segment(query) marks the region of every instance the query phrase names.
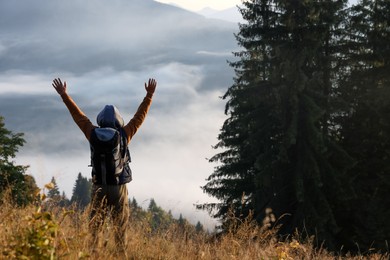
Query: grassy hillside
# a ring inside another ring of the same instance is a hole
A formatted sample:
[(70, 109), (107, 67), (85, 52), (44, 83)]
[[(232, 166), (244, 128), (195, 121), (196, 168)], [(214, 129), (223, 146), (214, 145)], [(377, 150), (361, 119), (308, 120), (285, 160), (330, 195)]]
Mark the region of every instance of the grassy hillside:
[(202, 232), (196, 232), (192, 226), (181, 226), (174, 224), (163, 230), (153, 230), (147, 219), (130, 221), (127, 231), (128, 243), (124, 253), (120, 253), (114, 242), (113, 227), (108, 221), (105, 225), (100, 235), (100, 243), (94, 250), (91, 246), (88, 228), (88, 211), (66, 210), (57, 206), (43, 207), (41, 202), (24, 208), (16, 208), (3, 200), (0, 210), (0, 259), (126, 259), (246, 259), (388, 259), (389, 255), (373, 254), (369, 256), (354, 256), (336, 257), (325, 250), (314, 250), (310, 241), (301, 241), (298, 236), (283, 242), (277, 240), (273, 230), (259, 228), (250, 221), (239, 225), (233, 220), (231, 231), (219, 236)]

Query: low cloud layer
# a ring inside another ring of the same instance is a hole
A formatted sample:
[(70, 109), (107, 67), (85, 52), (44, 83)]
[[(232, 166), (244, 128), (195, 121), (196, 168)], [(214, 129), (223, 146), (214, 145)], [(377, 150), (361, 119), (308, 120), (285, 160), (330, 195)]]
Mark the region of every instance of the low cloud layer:
[(219, 98), (232, 83), (233, 71), (225, 61), (234, 59), (231, 52), (238, 49), (233, 34), (238, 30), (237, 24), (208, 19), (186, 11), (149, 0), (84, 1), (78, 0), (60, 1), (38, 0), (34, 1), (22, 0), (16, 1), (6, 0), (0, 2), (0, 115), (5, 117), (6, 127), (16, 132), (24, 132), (27, 142), (17, 157), (18, 163), (31, 165), (30, 170), (40, 185), (49, 181), (53, 175), (69, 197), (78, 172), (86, 176), (90, 175), (88, 143), (72, 120), (60, 98), (51, 86), (52, 78), (59, 77), (67, 81), (69, 93), (93, 123), (97, 114), (106, 103), (115, 104), (121, 112), (125, 120), (130, 120), (145, 95), (144, 83), (150, 77), (157, 78), (158, 85), (150, 112), (144, 124), (131, 143), (135, 179), (129, 186), (130, 194), (141, 202), (153, 198), (165, 208), (184, 215), (189, 218), (210, 221), (204, 214), (195, 212), (193, 204), (214, 200), (204, 195), (199, 187), (205, 184), (205, 178), (211, 174), (214, 166), (209, 164), (205, 158), (216, 153), (211, 148), (217, 141), (216, 137), (225, 117), (223, 113), (224, 102)]

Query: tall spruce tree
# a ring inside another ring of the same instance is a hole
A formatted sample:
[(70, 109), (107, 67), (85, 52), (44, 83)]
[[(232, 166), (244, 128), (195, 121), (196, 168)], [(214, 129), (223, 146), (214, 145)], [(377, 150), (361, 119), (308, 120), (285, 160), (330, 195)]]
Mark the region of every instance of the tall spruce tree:
[[(225, 110), (228, 118), (224, 123), (218, 138), (219, 142), (214, 148), (224, 150), (211, 158), (209, 162), (221, 162), (207, 179), (208, 183), (203, 187), (204, 191), (220, 200), (220, 203), (199, 204), (199, 208), (207, 209), (214, 217), (221, 218), (225, 223), (230, 209), (238, 217), (244, 217), (249, 215), (249, 211), (257, 208), (258, 211), (267, 206), (266, 202), (270, 200), (269, 194), (273, 194), (271, 186), (263, 187), (261, 199), (265, 202), (262, 207), (258, 199), (255, 203), (257, 193), (255, 180), (259, 173), (257, 165), (262, 160), (272, 162), (271, 155), (277, 153), (273, 138), (261, 138), (261, 136), (270, 136), (272, 131), (278, 131), (274, 127), (278, 116), (274, 113), (269, 113), (275, 99), (272, 81), (270, 77), (271, 72), (274, 67), (272, 57), (274, 50), (272, 46), (283, 34), (278, 27), (279, 19), (276, 6), (270, 1), (249, 1), (244, 3), (245, 7), (241, 11), (244, 18), (249, 24), (240, 24), (240, 31), (236, 36), (238, 43), (244, 50), (235, 54), (240, 60), (231, 64), (237, 74), (233, 84), (222, 98), (228, 99)], [(262, 168), (263, 171), (272, 172), (270, 163), (268, 169)], [(258, 120), (261, 116), (264, 120)], [(259, 87), (260, 83), (264, 87)]]
[(385, 0), (377, 0), (373, 1), (363, 0), (350, 9), (350, 17), (347, 29), (349, 33), (348, 54), (346, 58), (346, 68), (341, 83), (341, 94), (347, 105), (343, 113), (339, 113), (338, 122), (340, 126), (340, 142), (346, 151), (356, 159), (356, 165), (350, 171), (356, 193), (356, 198), (353, 204), (354, 214), (349, 223), (350, 235), (354, 242), (359, 245), (361, 250), (368, 250), (372, 248), (388, 249), (386, 243), (390, 238), (390, 226), (388, 222), (390, 215), (389, 205), (390, 199), (388, 195), (390, 188), (390, 166), (388, 162), (390, 154), (390, 56), (390, 2)]
[(57, 201), (59, 201), (61, 198), (59, 189), (56, 181), (54, 177), (52, 177), (51, 182), (53, 184), (53, 188), (48, 191), (47, 197), (52, 200)]
[(208, 182), (203, 188), (205, 192), (219, 199), (220, 203), (199, 205), (212, 212), (226, 223), (229, 209), (233, 210), (235, 216), (240, 218), (248, 216), (250, 211), (254, 211), (254, 215), (261, 224), (266, 208), (271, 208), (277, 217), (285, 216), (280, 220), (283, 224), (281, 232), (292, 233), (297, 228), (311, 235), (316, 234), (320, 244), (324, 241), (328, 247), (335, 248), (341, 229), (338, 220), (345, 212), (350, 194), (345, 188), (345, 172), (352, 163), (351, 157), (338, 146), (329, 130), (334, 127), (331, 123), (332, 114), (336, 112), (331, 107), (335, 81), (335, 72), (338, 62), (337, 44), (339, 39), (342, 11), (346, 4), (345, 0), (333, 1), (252, 0), (244, 2), (244, 7), (241, 11), (246, 23), (240, 25), (240, 30), (236, 37), (243, 50), (235, 54), (240, 61), (230, 63), (237, 73), (233, 83), (224, 96), (227, 102), (225, 111), (228, 117), (221, 130), (216, 148), (224, 149), (209, 161), (221, 163), (209, 177)]
[(86, 178), (87, 177), (83, 177), (81, 173), (79, 173), (75, 182), (71, 199), (71, 203), (76, 203), (80, 208), (84, 208), (90, 203), (91, 199), (91, 192), (92, 184), (91, 180)]
[(170, 212), (166, 212), (159, 206), (157, 204), (153, 198), (150, 201), (148, 208), (148, 216), (150, 226), (153, 232), (161, 231), (162, 230), (166, 230), (173, 222), (173, 218)]

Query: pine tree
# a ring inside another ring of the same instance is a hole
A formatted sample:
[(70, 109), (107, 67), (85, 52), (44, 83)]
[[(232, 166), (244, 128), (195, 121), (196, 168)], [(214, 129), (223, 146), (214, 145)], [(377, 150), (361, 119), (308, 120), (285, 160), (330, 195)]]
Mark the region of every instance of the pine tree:
[[(211, 158), (209, 162), (217, 162), (221, 163), (207, 179), (208, 183), (203, 187), (204, 191), (220, 200), (220, 203), (210, 203), (198, 206), (198, 208), (206, 209), (215, 217), (225, 219), (229, 211), (233, 210), (237, 217), (249, 215), (249, 211), (255, 208), (256, 185), (255, 180), (257, 174), (256, 163), (258, 154), (268, 155), (276, 150), (271, 144), (273, 140), (269, 138), (258, 139), (253, 137), (263, 135), (271, 131), (276, 118), (274, 113), (269, 114), (272, 97), (270, 74), (272, 66), (272, 43), (279, 40), (283, 33), (277, 27), (276, 20), (278, 19), (275, 7), (267, 1), (248, 1), (243, 4), (247, 7), (240, 11), (249, 24), (241, 24), (239, 33), (236, 37), (238, 42), (245, 50), (234, 54), (241, 60), (231, 63), (237, 75), (233, 86), (229, 88), (223, 98), (228, 100), (226, 105), (225, 112), (229, 117), (225, 122), (218, 137), (219, 141), (215, 148), (224, 150)], [(257, 31), (261, 33), (267, 31), (267, 35), (257, 35)], [(260, 84), (270, 87), (259, 88)], [(263, 193), (270, 193), (264, 187)], [(265, 120), (256, 120), (262, 116)]]
[(195, 228), (196, 232), (200, 233), (204, 232), (204, 227), (203, 226), (200, 222), (199, 220), (195, 226)]
[(342, 14), (346, 1), (298, 1), (284, 0), (274, 1), (259, 0), (244, 2), (244, 7), (241, 11), (247, 23), (240, 25), (240, 32), (236, 35), (238, 43), (245, 49), (235, 54), (240, 60), (231, 64), (237, 74), (232, 85), (223, 98), (228, 99), (225, 112), (229, 115), (222, 128), (216, 148), (224, 150), (211, 158), (210, 162), (221, 162), (202, 189), (207, 193), (219, 199), (221, 203), (200, 205), (199, 207), (211, 211), (215, 210), (214, 216), (226, 221), (230, 209), (236, 217), (242, 218), (249, 215), (249, 211), (254, 211), (255, 218), (261, 223), (266, 208), (272, 208), (277, 217), (289, 214), (281, 219), (283, 233), (292, 233), (297, 228), (311, 235), (316, 234), (318, 242), (326, 241), (327, 247), (334, 247), (337, 237), (341, 230), (338, 220), (351, 197), (351, 191), (345, 189), (346, 170), (352, 163), (351, 157), (337, 145), (330, 131), (334, 127), (331, 121), (334, 110), (331, 106), (335, 88), (334, 84), (336, 67), (338, 63), (337, 42), (339, 38)]
[(58, 204), (60, 208), (61, 207), (66, 207), (70, 205), (71, 204), (69, 199), (67, 197), (64, 191), (63, 190), (61, 197), (60, 195), (60, 200)]
[(173, 223), (173, 219), (171, 214), (170, 213), (166, 213), (162, 208), (158, 206), (153, 198), (150, 201), (148, 208), (148, 215), (149, 221), (152, 231), (157, 232), (155, 231), (160, 231), (165, 230)]
[(349, 171), (356, 191), (356, 198), (353, 204), (354, 208), (353, 215), (349, 220), (350, 235), (362, 250), (368, 250), (374, 247), (386, 250), (386, 241), (390, 236), (390, 226), (388, 222), (390, 212), (387, 206), (390, 202), (388, 194), (390, 187), (390, 168), (388, 163), (390, 147), (390, 120), (389, 116), (390, 108), (390, 78), (389, 74), (390, 64), (390, 12), (390, 1), (378, 0), (373, 1), (363, 0), (352, 8), (347, 29), (349, 33), (348, 54), (346, 58), (346, 72), (340, 83), (342, 96), (347, 105), (343, 113), (339, 114), (338, 121), (341, 129), (340, 134), (341, 144), (356, 161), (356, 165)]
[(47, 196), (50, 199), (54, 201), (59, 201), (60, 199), (60, 192), (56, 181), (54, 177), (52, 177), (51, 182), (53, 184), (53, 188), (48, 191)]
[(179, 226), (183, 228), (185, 225), (185, 220), (182, 215), (180, 212), (179, 217), (178, 221), (177, 221)]
[(138, 203), (134, 197), (133, 196), (133, 200), (129, 199), (129, 204), (131, 217), (132, 221), (140, 221), (145, 219), (147, 214), (146, 211), (143, 210), (142, 207), (139, 206)]
[(16, 165), (12, 159), (15, 157), (20, 147), (24, 145), (25, 141), (22, 133), (13, 133), (5, 127), (4, 118), (0, 116), (0, 197), (4, 192), (10, 189), (13, 201), (18, 205), (25, 205), (31, 202), (35, 199), (34, 195), (37, 189), (35, 179), (31, 176), (25, 174), (28, 167), (26, 166)]
[(91, 199), (91, 192), (92, 184), (91, 180), (86, 178), (87, 177), (83, 177), (81, 173), (79, 173), (74, 185), (73, 189), (73, 193), (71, 199), (71, 203), (76, 203), (79, 207), (84, 208), (90, 203)]
[(128, 204), (131, 205), (131, 208), (135, 209), (139, 208), (138, 203), (134, 197), (133, 197), (132, 201)]

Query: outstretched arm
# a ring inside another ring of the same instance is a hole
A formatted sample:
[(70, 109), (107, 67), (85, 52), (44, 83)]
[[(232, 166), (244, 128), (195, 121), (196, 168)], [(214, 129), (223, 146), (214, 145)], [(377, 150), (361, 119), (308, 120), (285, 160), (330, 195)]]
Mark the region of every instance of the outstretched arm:
[(129, 122), (124, 128), (125, 131), (127, 135), (128, 143), (135, 134), (143, 122), (150, 107), (152, 101), (152, 97), (155, 91), (157, 84), (156, 80), (152, 78), (150, 79), (149, 79), (148, 83), (145, 83), (145, 89), (147, 93), (146, 96), (138, 108), (137, 111), (133, 117)]
[(58, 79), (54, 79), (52, 85), (63, 100), (63, 101), (67, 107), (73, 119), (82, 131), (88, 140), (90, 139), (91, 132), (94, 127), (95, 129), (95, 127), (77, 105), (73, 100), (67, 93), (66, 91), (67, 85), (66, 87), (66, 82), (62, 83), (61, 78), (56, 78)]

